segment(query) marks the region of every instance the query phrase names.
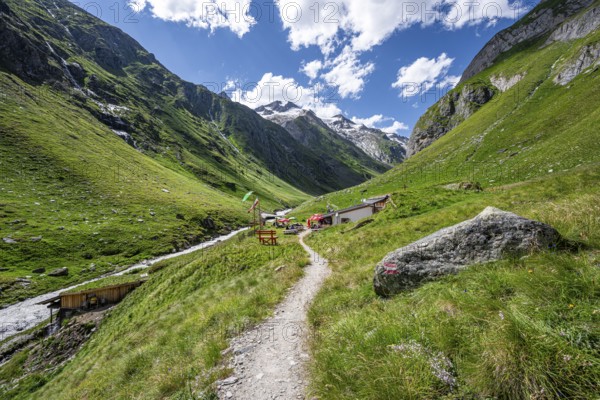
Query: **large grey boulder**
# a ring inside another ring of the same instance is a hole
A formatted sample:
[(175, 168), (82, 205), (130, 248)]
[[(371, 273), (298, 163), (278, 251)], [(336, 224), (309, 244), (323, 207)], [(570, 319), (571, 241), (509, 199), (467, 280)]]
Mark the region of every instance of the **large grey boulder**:
[(470, 265), (497, 260), (506, 255), (521, 255), (536, 250), (556, 247), (561, 241), (560, 234), (551, 226), (488, 206), (484, 211), (472, 219), (441, 230), (433, 234), (387, 254), (375, 268), (374, 285), (375, 292), (381, 296), (389, 296), (445, 275), (454, 274)]

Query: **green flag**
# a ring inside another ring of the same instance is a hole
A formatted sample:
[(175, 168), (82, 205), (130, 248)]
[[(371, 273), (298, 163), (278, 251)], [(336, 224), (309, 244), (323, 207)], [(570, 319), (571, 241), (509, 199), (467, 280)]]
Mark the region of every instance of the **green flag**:
[(253, 193), (253, 191), (248, 192), (244, 197), (243, 196), (242, 202), (246, 202)]

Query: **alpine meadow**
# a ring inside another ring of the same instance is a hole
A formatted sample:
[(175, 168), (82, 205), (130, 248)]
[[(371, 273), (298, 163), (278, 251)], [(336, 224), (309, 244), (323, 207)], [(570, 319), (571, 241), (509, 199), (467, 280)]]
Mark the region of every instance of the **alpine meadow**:
[[(323, 399), (598, 399), (600, 388), (600, 0), (564, 0), (418, 3), (394, 0), (278, 1), (266, 6), (252, 0), (220, 2), (158, 0), (82, 3), (65, 0), (0, 0), (0, 399)], [(225, 82), (215, 91), (214, 80)]]

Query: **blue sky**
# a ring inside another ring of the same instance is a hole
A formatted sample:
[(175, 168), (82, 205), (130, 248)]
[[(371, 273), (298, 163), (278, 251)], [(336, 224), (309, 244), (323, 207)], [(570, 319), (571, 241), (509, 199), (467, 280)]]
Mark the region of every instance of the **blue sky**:
[(307, 0), (126, 0), (97, 0), (93, 2), (75, 2), (91, 13), (124, 30), (155, 55), (160, 62), (183, 79), (206, 86), (215, 91), (225, 90), (235, 99), (253, 108), (277, 100), (291, 100), (302, 106), (313, 109), (324, 118), (339, 113), (370, 126), (407, 136), (421, 114), (445, 92), (454, 85), (472, 58), (495, 33), (509, 26), (535, 4), (535, 0), (523, 3), (509, 0), (461, 0), (452, 2), (428, 0), (413, 2), (398, 0), (341, 0), (329, 1)]

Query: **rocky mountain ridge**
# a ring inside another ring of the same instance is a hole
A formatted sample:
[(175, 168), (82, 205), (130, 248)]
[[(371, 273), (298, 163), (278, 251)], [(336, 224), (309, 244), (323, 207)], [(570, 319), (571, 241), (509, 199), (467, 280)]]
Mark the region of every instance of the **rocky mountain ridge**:
[[(476, 79), (476, 75), (493, 66), (499, 57), (519, 45), (530, 42), (532, 46), (542, 48), (557, 42), (569, 42), (584, 38), (594, 33), (600, 26), (600, 8), (598, 1), (584, 0), (571, 0), (560, 2), (547, 0), (541, 3), (520, 21), (494, 36), (478, 54), (466, 69), (457, 88), (450, 91), (431, 107), (426, 112), (418, 121), (409, 139), (407, 157), (412, 156), (427, 147), (463, 122), (494, 97), (518, 84), (528, 73), (524, 70), (510, 76), (498, 74)], [(592, 43), (582, 47), (577, 55), (564, 63), (557, 61), (553, 79), (554, 84), (565, 86), (577, 76), (590, 68), (597, 68), (600, 63), (600, 45)]]
[(461, 83), (466, 81), (483, 70), (491, 66), (498, 57), (521, 43), (537, 38), (554, 31), (558, 28), (561, 33), (557, 33), (554, 40), (568, 40), (577, 37), (572, 32), (578, 31), (581, 21), (571, 26), (567, 25), (560, 26), (568, 19), (592, 4), (596, 0), (571, 0), (563, 2), (557, 2), (553, 0), (546, 0), (541, 3), (514, 25), (496, 34), (473, 59), (462, 75)]
[(389, 169), (389, 166), (371, 157), (349, 140), (339, 135), (333, 130), (311, 110), (303, 109), (291, 102), (284, 103), (277, 101), (267, 105), (258, 107), (255, 111), (264, 118), (281, 126), (296, 140), (311, 150), (315, 155), (325, 160), (336, 161), (345, 165), (353, 165), (358, 164), (365, 168), (378, 172), (383, 172)]
[(160, 154), (196, 174), (202, 169), (196, 165), (214, 163), (233, 175), (243, 169), (265, 169), (263, 176), (271, 174), (306, 192), (317, 194), (357, 184), (384, 169), (370, 169), (319, 158), (278, 125), (259, 117), (254, 111), (221, 95), (213, 93), (203, 86), (184, 81), (169, 71), (138, 43), (119, 29), (99, 20), (67, 0), (28, 2), (0, 0), (0, 68), (33, 85), (48, 87), (71, 95), (71, 103), (89, 113), (139, 151), (153, 158)]
[[(265, 118), (282, 126), (296, 138), (306, 144), (306, 134), (300, 126), (307, 124), (336, 134), (341, 138), (351, 143), (376, 161), (389, 165), (393, 165), (403, 161), (406, 154), (406, 144), (409, 139), (393, 134), (388, 134), (378, 129), (369, 128), (361, 124), (357, 124), (342, 115), (337, 115), (331, 118), (319, 118), (312, 110), (304, 109), (291, 102), (284, 103), (280, 101), (276, 101), (270, 104), (258, 107), (254, 110)], [(294, 122), (299, 118), (304, 118), (304, 124)]]

